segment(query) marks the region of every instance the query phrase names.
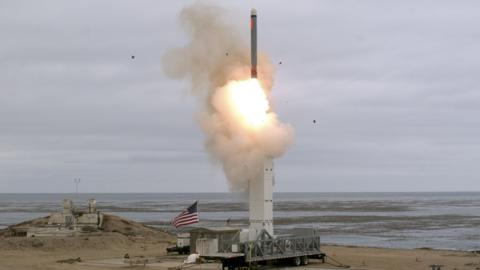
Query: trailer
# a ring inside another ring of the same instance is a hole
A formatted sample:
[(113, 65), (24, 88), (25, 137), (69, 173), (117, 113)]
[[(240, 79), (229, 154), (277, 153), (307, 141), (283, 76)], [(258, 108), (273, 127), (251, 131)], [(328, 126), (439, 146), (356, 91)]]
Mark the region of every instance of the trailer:
[(325, 255), (321, 252), (320, 245), (320, 236), (316, 235), (311, 236), (304, 236), (282, 237), (259, 240), (241, 243), (243, 253), (245, 254), (245, 261), (250, 263), (255, 262), (291, 259), (293, 260), (294, 265), (307, 265), (309, 261), (308, 258), (318, 258), (322, 259)]
[(252, 241), (244, 240), (248, 232), (237, 228), (232, 228), (224, 227), (222, 228), (201, 228), (191, 231), (192, 252), (199, 254), (200, 257), (206, 260), (213, 260), (222, 262), (223, 268), (233, 269), (244, 266), (281, 263), (298, 266), (308, 264), (310, 258), (321, 259), (324, 263), (325, 255), (321, 250), (320, 237), (314, 230), (311, 235), (299, 236), (281, 236), (273, 237), (265, 231), (261, 234), (257, 240)]

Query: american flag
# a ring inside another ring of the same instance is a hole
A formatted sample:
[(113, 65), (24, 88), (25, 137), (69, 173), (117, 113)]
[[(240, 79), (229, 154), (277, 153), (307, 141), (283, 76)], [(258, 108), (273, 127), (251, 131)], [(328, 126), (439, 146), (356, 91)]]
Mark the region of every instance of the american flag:
[(185, 209), (178, 215), (173, 219), (171, 223), (177, 228), (181, 226), (197, 223), (199, 222), (199, 220), (197, 208), (197, 201), (190, 206), (186, 209)]

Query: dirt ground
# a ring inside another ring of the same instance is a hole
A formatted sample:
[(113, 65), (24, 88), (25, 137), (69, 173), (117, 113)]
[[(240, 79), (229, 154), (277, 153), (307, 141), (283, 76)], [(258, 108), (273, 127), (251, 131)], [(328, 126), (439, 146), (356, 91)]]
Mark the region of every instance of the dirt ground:
[[(39, 237), (35, 238), (19, 237), (10, 237), (8, 229), (0, 232), (0, 270), (89, 270), (131, 268), (123, 259), (124, 255), (128, 253), (131, 258), (139, 256), (150, 259), (146, 268), (171, 270), (181, 265), (186, 256), (166, 256), (166, 247), (175, 243), (175, 237), (165, 232), (154, 229), (136, 222), (111, 215), (107, 215), (105, 221), (104, 228), (99, 232), (73, 237)], [(308, 266), (297, 267), (297, 269), (337, 269), (336, 266), (348, 266), (353, 269), (375, 270), (379, 269), (392, 270), (428, 270), (432, 264), (443, 265), (443, 270), (480, 270), (480, 254), (469, 252), (432, 250), (428, 249), (415, 249), (411, 250), (342, 246), (331, 246), (323, 246), (323, 250), (328, 256), (326, 263), (322, 264), (319, 260), (312, 260)], [(185, 267), (196, 269), (220, 269), (220, 264), (211, 263)], [(29, 222), (33, 224), (40, 224), (47, 219), (40, 219)], [(267, 268), (278, 268), (289, 269), (294, 268), (289, 266), (275, 266)], [(27, 222), (20, 226), (29, 226)]]
[(381, 269), (404, 270), (424, 269), (425, 270), (431, 269), (430, 264), (443, 265), (442, 270), (447, 270), (480, 269), (480, 254), (475, 254), (471, 252), (443, 251), (438, 250), (420, 249), (407, 250), (397, 249), (375, 248), (336, 246), (324, 246), (323, 251), (330, 257), (334, 259), (327, 258), (327, 262), (338, 265), (334, 260), (350, 266), (354, 269)]
[[(47, 218), (42, 218), (22, 223), (0, 231), (0, 270), (39, 269), (104, 269), (106, 268), (86, 267), (79, 264), (74, 260), (78, 258), (82, 261), (116, 257), (121, 258), (127, 253), (131, 256), (157, 256), (166, 254), (166, 247), (175, 243), (175, 237), (169, 234), (127, 219), (112, 215), (105, 215), (102, 231), (73, 237), (39, 237), (35, 238), (19, 237), (10, 237), (12, 229), (18, 226), (28, 226), (32, 224), (41, 225), (47, 222)], [(60, 263), (56, 261), (72, 259), (74, 263)]]
[[(123, 257), (126, 252), (131, 256), (143, 256), (147, 258), (155, 258), (157, 262), (146, 266), (151, 269), (171, 269), (181, 265), (185, 256), (165, 256), (165, 249), (169, 243), (168, 241), (130, 237), (113, 233), (110, 235), (91, 237), (87, 240), (73, 237), (50, 240), (42, 245), (42, 241), (38, 239), (9, 239), (6, 246), (3, 238), (0, 250), (0, 269), (11, 270), (61, 270), (65, 269), (80, 270), (114, 269), (123, 268), (129, 268), (128, 264), (123, 263)], [(324, 251), (329, 257), (325, 264), (312, 260), (308, 266), (299, 267), (298, 269), (334, 269), (341, 264), (348, 265), (352, 269), (383, 269), (400, 270), (431, 269), (429, 265), (436, 264), (443, 265), (444, 270), (480, 269), (480, 256), (469, 252), (440, 251), (436, 250), (408, 250), (373, 248), (337, 246), (325, 246)], [(219, 269), (220, 265), (211, 264), (207, 265), (199, 265), (187, 268), (210, 269)], [(80, 257), (82, 262), (64, 263), (58, 263), (59, 260), (75, 259)], [(283, 267), (278, 268), (293, 268), (288, 266)]]

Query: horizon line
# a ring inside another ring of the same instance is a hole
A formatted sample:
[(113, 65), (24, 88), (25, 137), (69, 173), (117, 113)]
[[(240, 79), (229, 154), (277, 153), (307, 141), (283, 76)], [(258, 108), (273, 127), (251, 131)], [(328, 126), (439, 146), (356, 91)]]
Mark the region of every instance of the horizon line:
[[(231, 192), (227, 191), (223, 192), (175, 192), (168, 191), (170, 192), (77, 192), (79, 193), (73, 192), (0, 192), (0, 194), (75, 194), (122, 194), (230, 194), (241, 194), (246, 192)], [(480, 190), (473, 191), (277, 191), (272, 193), (335, 193), (479, 193)]]

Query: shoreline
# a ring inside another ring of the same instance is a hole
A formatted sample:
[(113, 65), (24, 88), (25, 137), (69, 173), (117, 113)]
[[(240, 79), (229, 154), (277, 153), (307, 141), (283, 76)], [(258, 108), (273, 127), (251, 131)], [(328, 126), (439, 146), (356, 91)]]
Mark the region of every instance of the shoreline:
[[(380, 194), (384, 193), (391, 194), (433, 194), (438, 193), (443, 194), (448, 193), (452, 194), (457, 193), (469, 193), (473, 194), (480, 193), (480, 190), (476, 191), (469, 191), (465, 190), (461, 191), (454, 191), (448, 190), (450, 191), (317, 191), (282, 191), (272, 192), (275, 194)], [(69, 195), (80, 195), (103, 194), (117, 194), (121, 195), (126, 194), (141, 194), (182, 194), (242, 194), (242, 192), (233, 192), (227, 191), (219, 192), (193, 191), (189, 192), (185, 191), (179, 192), (175, 192), (170, 192), (81, 192), (77, 193), (73, 192), (0, 192), (0, 195), (33, 195), (38, 194), (55, 195), (62, 194)]]
[[(364, 193), (342, 193), (347, 195), (311, 192), (312, 193), (277, 193), (274, 208), (275, 235), (306, 234), (313, 229), (320, 233), (322, 244), (380, 248), (416, 249), (424, 247), (439, 250), (472, 251), (480, 249), (480, 236), (478, 230), (480, 223), (480, 202), (478, 193), (449, 193), (450, 195), (436, 193), (426, 196), (415, 193), (396, 193), (402, 195), (392, 195), (392, 193), (378, 193), (371, 195)], [(90, 195), (79, 193), (71, 196), (77, 209), (85, 208), (87, 200), (95, 197), (103, 213), (109, 213), (137, 221), (143, 224), (175, 233), (177, 230), (168, 228), (171, 218), (175, 216), (191, 201), (198, 201), (202, 203), (199, 207), (200, 227), (209, 227), (224, 226), (229, 219), (229, 225), (242, 228), (248, 226), (248, 208), (246, 202), (230, 193), (191, 193), (182, 195), (163, 193), (120, 194)], [(0, 224), (3, 228), (7, 226), (61, 211), (62, 207), (59, 203), (69, 195), (64, 194), (52, 195), (14, 195), (0, 196)]]
[(464, 252), (470, 252), (476, 254), (480, 254), (480, 249), (469, 249), (465, 250), (452, 248), (442, 248), (422, 247), (410, 248), (388, 247), (377, 246), (359, 245), (345, 244), (329, 243), (325, 242), (327, 243), (320, 243), (324, 246), (328, 246), (333, 247), (337, 246), (341, 247), (354, 248), (365, 248), (380, 249), (395, 250), (399, 250), (399, 251), (403, 250), (407, 251), (412, 250), (417, 250), (436, 251), (443, 251)]

